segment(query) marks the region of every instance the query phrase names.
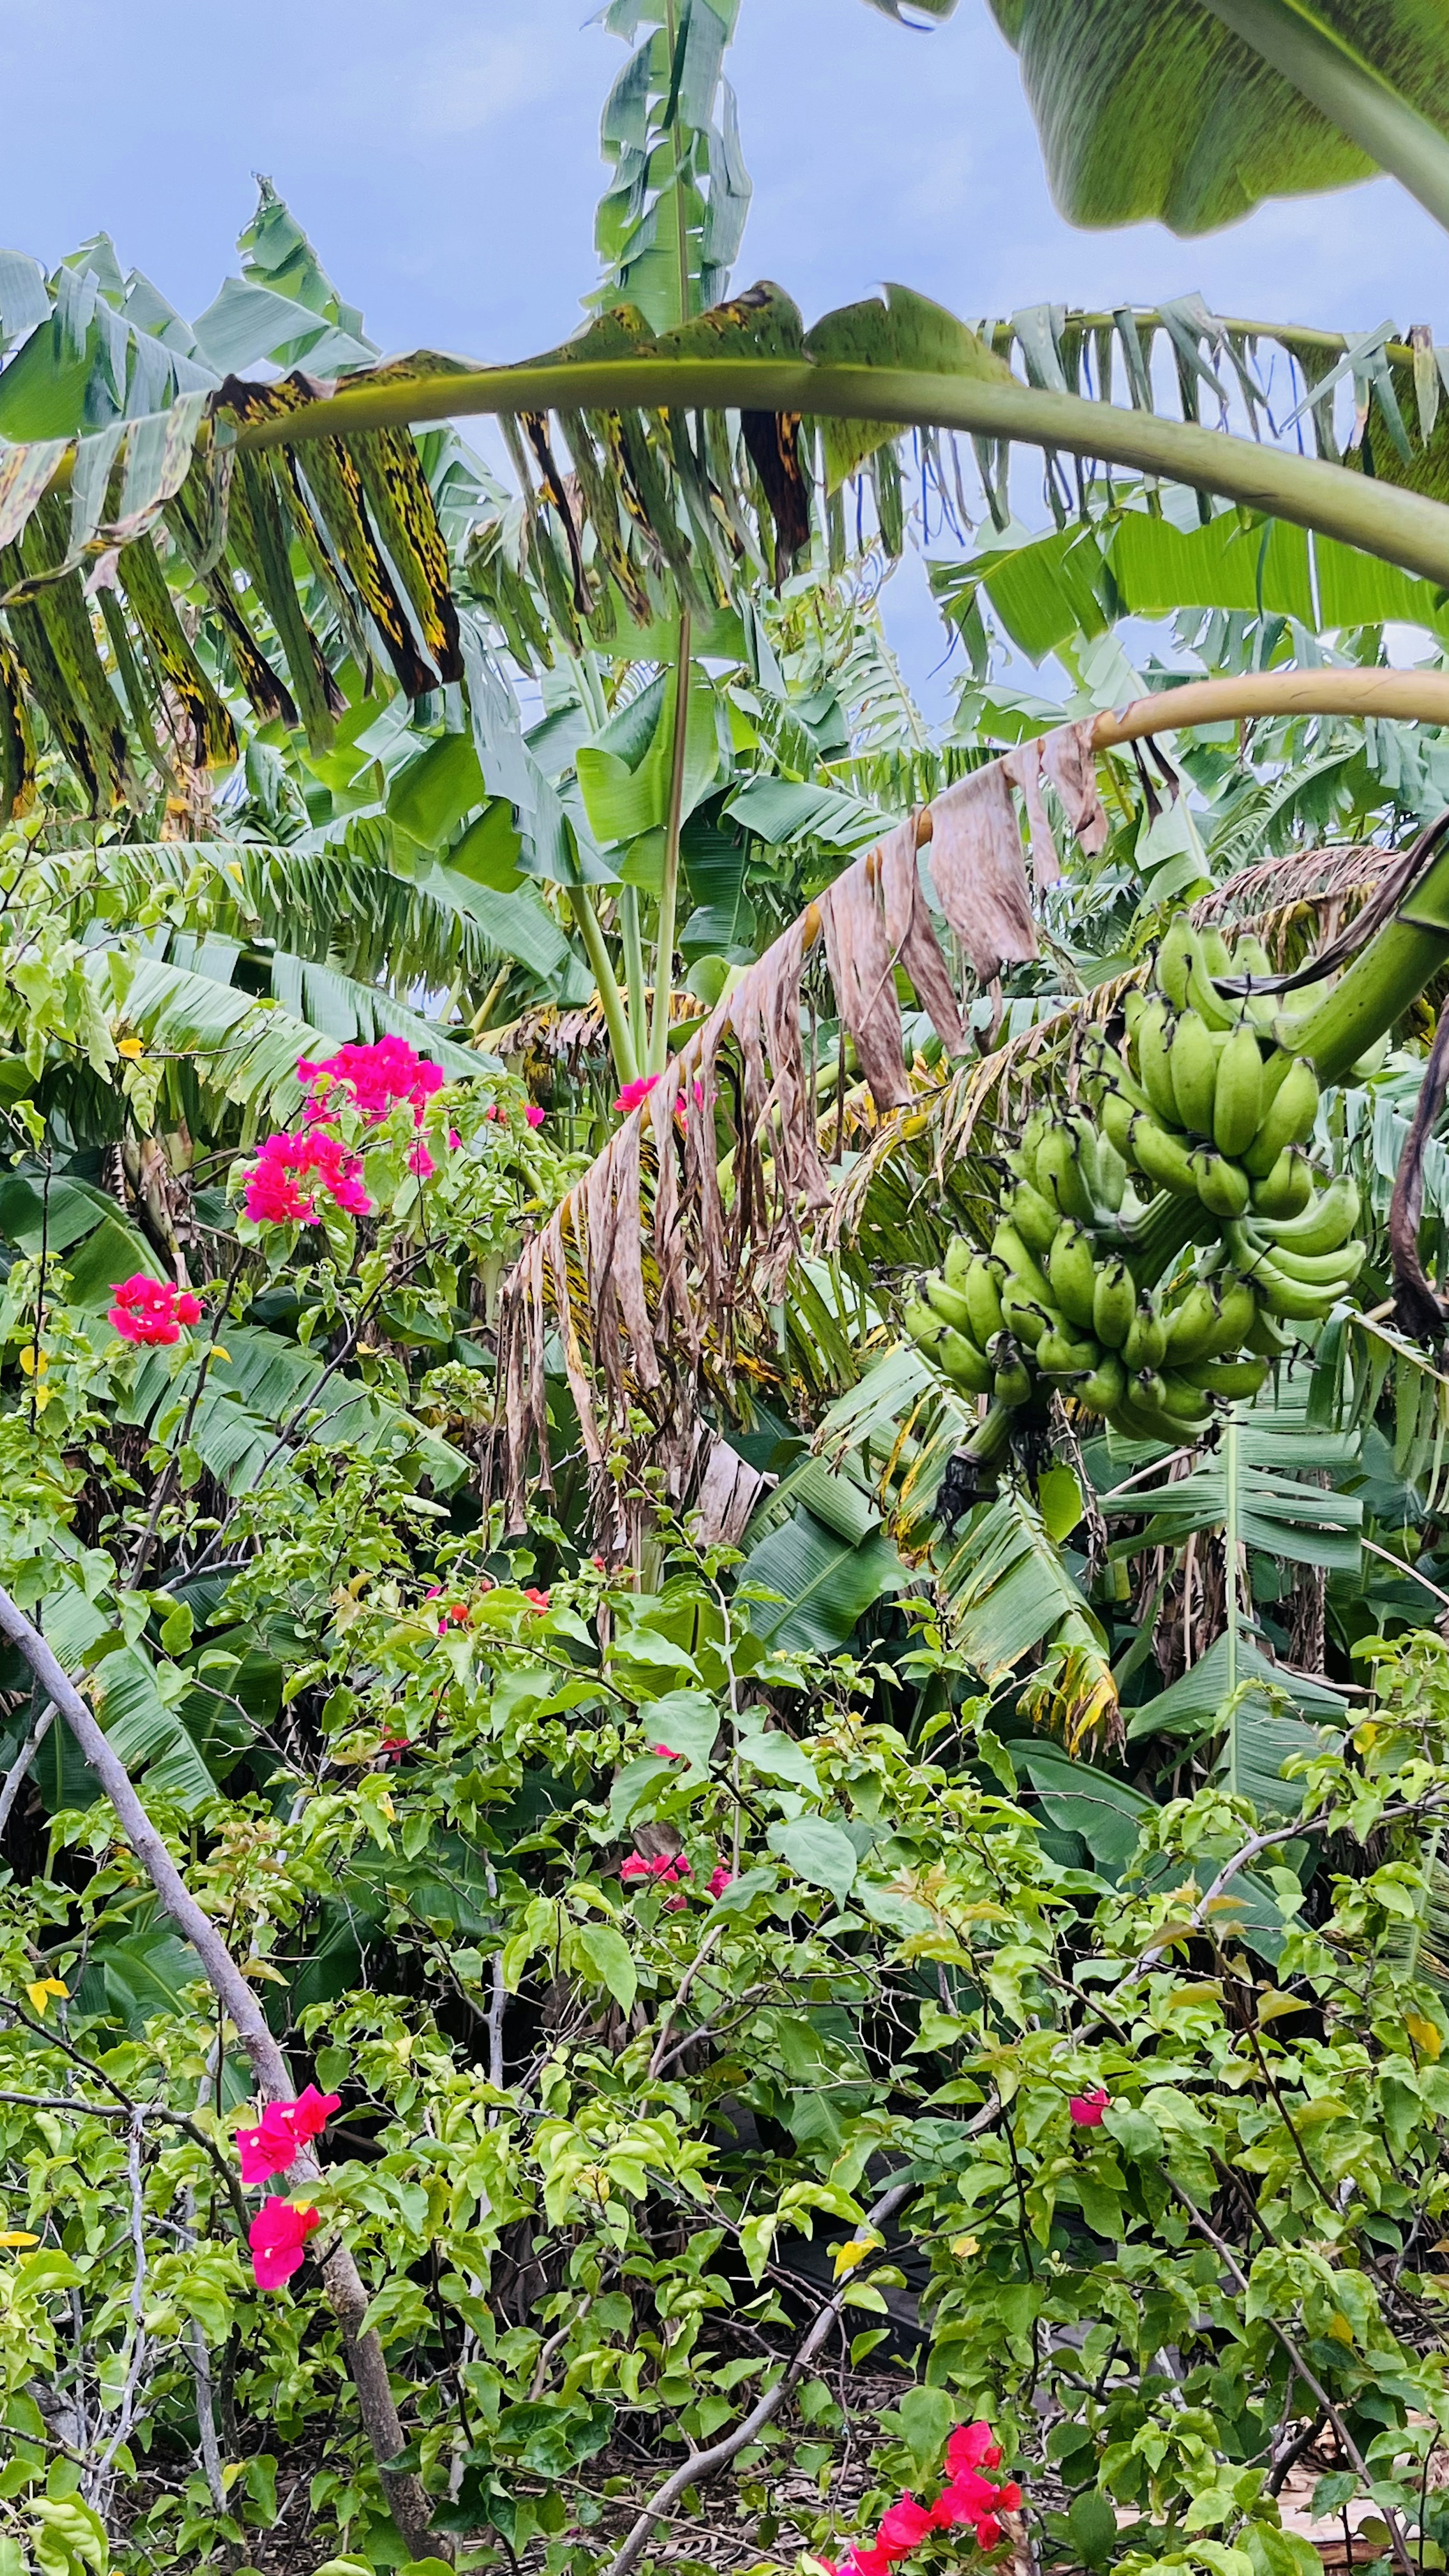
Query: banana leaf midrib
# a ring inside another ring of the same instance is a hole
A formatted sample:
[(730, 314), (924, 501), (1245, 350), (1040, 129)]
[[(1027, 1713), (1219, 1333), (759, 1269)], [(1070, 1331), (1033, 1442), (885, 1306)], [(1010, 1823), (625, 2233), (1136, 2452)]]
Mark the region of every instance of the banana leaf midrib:
[(646, 357), (488, 369), (359, 385), (277, 418), (245, 422), (236, 433), (245, 450), (455, 416), (569, 409), (739, 409), (942, 428), (1058, 449), (1198, 485), (1265, 512), (1334, 536), (1449, 586), (1449, 507), (1344, 467), (1194, 424), (960, 370), (938, 371), (730, 356), (715, 358)]

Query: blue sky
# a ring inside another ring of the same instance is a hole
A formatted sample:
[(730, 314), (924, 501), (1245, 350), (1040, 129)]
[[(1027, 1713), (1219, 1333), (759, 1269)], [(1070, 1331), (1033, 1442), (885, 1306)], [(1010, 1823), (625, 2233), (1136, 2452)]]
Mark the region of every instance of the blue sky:
[[(598, 110), (622, 49), (587, 19), (584, 0), (232, 0), (25, 0), (0, 0), (9, 115), (0, 176), (0, 242), (51, 262), (99, 228), (185, 312), (200, 311), (234, 263), (233, 237), (252, 209), (252, 171), (268, 171), (384, 348), (441, 347), (491, 361), (522, 357), (568, 334), (592, 277)], [(1112, 233), (1073, 232), (1052, 209), (1014, 61), (982, 0), (962, 0), (955, 20), (929, 35), (904, 32), (858, 0), (744, 0), (732, 65), (756, 196), (737, 281), (774, 276), (810, 316), (896, 278), (973, 317), (1043, 300), (1111, 304), (1198, 289), (1216, 311), (1360, 329), (1425, 319), (1446, 339), (1444, 236), (1391, 181), (1263, 208), (1229, 232), (1182, 242), (1155, 225)], [(894, 616), (915, 671), (929, 642), (907, 581)]]

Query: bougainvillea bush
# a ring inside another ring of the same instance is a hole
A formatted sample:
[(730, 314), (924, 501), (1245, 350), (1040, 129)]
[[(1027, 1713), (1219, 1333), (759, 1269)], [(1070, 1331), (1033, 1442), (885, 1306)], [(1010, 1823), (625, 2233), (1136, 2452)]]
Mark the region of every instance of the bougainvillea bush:
[[(31, 1488), (5, 1496), (10, 1580), (43, 1511), (53, 1552), (28, 1597), (91, 1604), (98, 1693), (170, 1844), (290, 2053), (298, 2100), (261, 2103), (244, 2052), (60, 1733), (0, 1904), (0, 2346), (5, 2412), (0, 2566), (362, 2569), (405, 2562), (322, 2282), (330, 2248), (354, 2249), (440, 2559), (574, 2575), (627, 2562), (635, 2516), (673, 2483), (636, 2556), (793, 2560), (874, 2576), (893, 2564), (1179, 2567), (1221, 2576), (1312, 2576), (1314, 2549), (1279, 2523), (1278, 2490), (1304, 2459), (1328, 2514), (1351, 2495), (1394, 2566), (1440, 2563), (1430, 2452), (1449, 2427), (1442, 2375), (1445, 2034), (1431, 1891), (1448, 1785), (1449, 1659), (1433, 1639), (1388, 1654), (1374, 1716), (1304, 1772), (1302, 1813), (1267, 1823), (1215, 1786), (1156, 1807), (1079, 1767), (1081, 1809), (1034, 1800), (922, 1594), (889, 1656), (778, 1651), (734, 1556), (667, 1536), (651, 1586), (609, 1570), (544, 1518), (527, 1550), (420, 1478), (417, 1450), (380, 1408), (407, 1389), (441, 1445), (471, 1437), (456, 1362), (430, 1382), (423, 1328), (453, 1294), (456, 1262), (504, 1240), (549, 1149), (506, 1095), (368, 1098), (359, 1085), (327, 1118), (375, 1210), (251, 1222), (249, 1302), (219, 1274), (153, 1360), (176, 1374), (143, 1474), (121, 1475), (134, 1338), (67, 1298), (63, 1273), (11, 1272), (8, 1331), (46, 1356)], [(380, 1409), (362, 1438), (320, 1432), (233, 1500), (192, 1460), (191, 1388), (244, 1345), (270, 1264)], [(153, 1517), (175, 1579), (126, 1581)], [(287, 2181), (300, 2147), (321, 2164), (304, 2190)]]

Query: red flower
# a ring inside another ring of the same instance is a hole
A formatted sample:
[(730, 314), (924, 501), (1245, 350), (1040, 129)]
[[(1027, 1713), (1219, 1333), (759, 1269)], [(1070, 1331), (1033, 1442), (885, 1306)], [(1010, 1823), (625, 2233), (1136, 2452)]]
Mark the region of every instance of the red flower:
[(893, 2561), (892, 2554), (878, 2547), (852, 2549), (847, 2564), (847, 2576), (887, 2576)]
[(980, 2419), (971, 2424), (955, 2428), (948, 2440), (945, 2457), (948, 2476), (956, 2480), (963, 2471), (999, 2465), (1002, 2454), (988, 2423)]
[(1111, 2097), (1107, 2091), (1100, 2088), (1084, 2096), (1070, 2097), (1068, 2104), (1070, 2120), (1074, 2125), (1088, 2127), (1101, 2125), (1104, 2111), (1109, 2105)]
[(717, 1899), (733, 1881), (733, 1873), (721, 1862), (715, 1868), (708, 1883), (710, 1896)]
[(550, 1592), (532, 1587), (527, 1587), (524, 1592), (524, 1597), (531, 1605), (535, 1613), (542, 1614), (548, 1612), (551, 1606)]
[(657, 1743), (650, 1749), (655, 1756), (671, 1762), (685, 1758), (663, 1743)]
[(379, 1752), (390, 1760), (398, 1761), (410, 1748), (410, 1739), (404, 1735), (389, 1731), (380, 1738)]
[(203, 1309), (200, 1301), (189, 1291), (179, 1291), (174, 1285), (145, 1274), (135, 1274), (114, 1288), (107, 1319), (121, 1338), (141, 1346), (174, 1345), (180, 1340), (180, 1327), (193, 1325), (201, 1319)]
[(887, 2510), (879, 2525), (877, 2546), (890, 2557), (904, 2556), (920, 2544), (935, 2526), (931, 2511), (923, 2507), (908, 2493), (903, 2493), (897, 2504)]
[(639, 1108), (660, 1079), (661, 1075), (654, 1073), (639, 1078), (625, 1085), (613, 1104), (617, 1112), (627, 1115)]
[(269, 2198), (252, 2221), (247, 2235), (252, 2254), (256, 2285), (261, 2289), (277, 2289), (301, 2266), (306, 2237), (321, 2224), (316, 2208), (297, 2206), (284, 2200)]
[(528, 1126), (533, 1129), (540, 1128), (545, 1122), (546, 1113), (543, 1108), (530, 1102), (525, 1109), (525, 1115)]
[(306, 1192), (298, 1185), (305, 1180), (316, 1181), (340, 1209), (359, 1215), (371, 1214), (372, 1203), (361, 1183), (362, 1162), (331, 1135), (314, 1131), (299, 1136), (278, 1131), (266, 1140), (246, 1180), (245, 1213), (256, 1223), (317, 1222), (317, 1191)]
[(371, 1124), (383, 1119), (397, 1100), (412, 1105), (415, 1125), (421, 1125), (427, 1100), (443, 1087), (445, 1077), (439, 1066), (420, 1057), (405, 1040), (391, 1034), (369, 1044), (345, 1043), (334, 1056), (314, 1064), (303, 1058), (298, 1065), (298, 1081), (315, 1094), (308, 1106), (308, 1117), (315, 1122), (329, 1116), (329, 1095), (335, 1086), (351, 1094), (352, 1102)]
[(976, 2537), (978, 2545), (982, 2550), (988, 2552), (997, 2545), (1002, 2536), (1001, 2525), (994, 2517), (986, 2516), (978, 2523), (976, 2529)]
[[(621, 1864), (620, 1877), (625, 1882), (643, 1878), (651, 1878), (661, 1881), (677, 1882), (692, 1876), (691, 1865), (683, 1855), (647, 1858), (636, 1853), (631, 1855)], [(677, 1911), (686, 1906), (687, 1899), (682, 1893), (667, 1899), (667, 1910)]]
[(257, 2127), (235, 2133), (241, 2159), (243, 2186), (250, 2189), (291, 2166), (300, 2146), (321, 2133), (332, 2113), (341, 2106), (339, 2094), (321, 2095), (311, 2083), (293, 2102), (267, 2102)]

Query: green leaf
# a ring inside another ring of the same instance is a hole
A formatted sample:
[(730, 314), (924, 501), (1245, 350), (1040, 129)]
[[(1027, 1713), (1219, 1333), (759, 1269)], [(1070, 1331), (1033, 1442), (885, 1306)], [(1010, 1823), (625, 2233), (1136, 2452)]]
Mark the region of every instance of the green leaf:
[(439, 850), (464, 818), (484, 803), (487, 793), (478, 756), (470, 734), (448, 733), (432, 743), (397, 773), (388, 792), (387, 811), (394, 823), (428, 849)]
[(676, 1764), (673, 1775), (678, 1780), (697, 1780), (708, 1775), (710, 1761), (720, 1726), (719, 1712), (713, 1701), (700, 1692), (677, 1691), (644, 1705), (639, 1713), (652, 1749), (662, 1745), (669, 1753), (682, 1758), (686, 1767), (681, 1771)]
[(793, 1824), (771, 1827), (767, 1838), (771, 1848), (777, 1851), (795, 1873), (809, 1885), (825, 1888), (843, 1905), (854, 1883), (859, 1861), (854, 1844), (843, 1827), (824, 1820), (804, 1820)]
[(923, 2481), (940, 2465), (946, 2442), (956, 2419), (956, 2404), (948, 2391), (937, 2387), (914, 2386), (898, 2400), (896, 2412), (919, 2480)]
[[(664, 681), (656, 684), (659, 706), (652, 734), (641, 758), (632, 763), (625, 753), (596, 744), (582, 746), (576, 756), (576, 772), (591, 830), (602, 845), (630, 842), (665, 824), (670, 805), (678, 674), (672, 667)], [(719, 753), (713, 684), (697, 662), (690, 665), (681, 813), (687, 819), (718, 775)]]
[(1449, 220), (1449, 66), (1435, 25), (1409, 0), (1390, 0), (1371, 12), (1349, 0), (1150, 0), (992, 0), (993, 14), (1018, 52), (1054, 198), (1068, 220), (1095, 228), (1157, 219), (1188, 235), (1236, 221), (1261, 199), (1350, 184), (1380, 167), (1392, 169), (1442, 223)]
[(802, 1507), (784, 1527), (770, 1533), (753, 1548), (738, 1571), (737, 1582), (781, 1597), (752, 1604), (750, 1627), (777, 1650), (832, 1651), (844, 1644), (859, 1619), (883, 1596), (900, 1588), (909, 1578), (893, 1546), (877, 1532), (858, 1544), (840, 1539)]
[(637, 1973), (632, 1955), (622, 1934), (612, 1925), (590, 1925), (581, 1928), (577, 1935), (577, 1947), (600, 1983), (604, 1985), (626, 2014), (632, 2009), (637, 1993)]

